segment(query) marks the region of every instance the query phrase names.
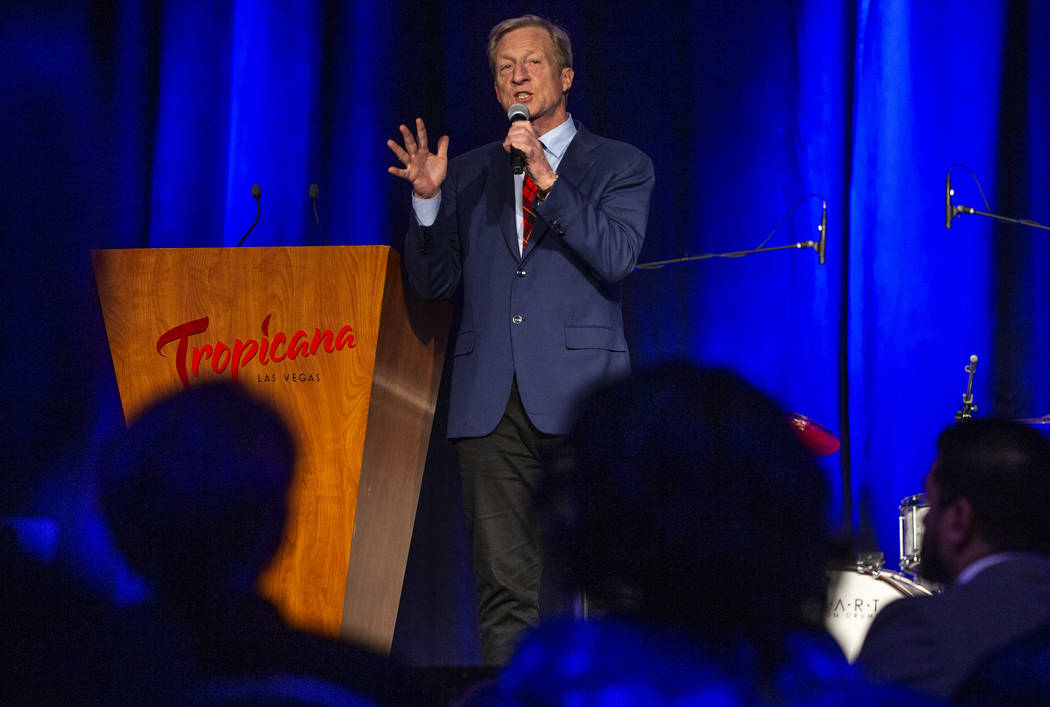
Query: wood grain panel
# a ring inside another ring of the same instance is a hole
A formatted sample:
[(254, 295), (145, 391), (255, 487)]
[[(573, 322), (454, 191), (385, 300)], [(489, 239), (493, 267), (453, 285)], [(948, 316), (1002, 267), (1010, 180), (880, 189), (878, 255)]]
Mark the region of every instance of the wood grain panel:
[[(312, 340), (318, 328), (336, 333), (346, 324), (353, 328), (354, 347), (264, 363), (258, 355), (246, 360), (238, 374), (239, 382), (276, 406), (291, 424), (300, 452), (289, 497), (290, 517), (283, 546), (261, 581), (261, 589), (293, 624), (329, 635), (367, 633), (368, 627), (348, 629), (344, 614), (362, 468), (367, 445), (399, 442), (367, 428), (387, 418), (369, 410), (374, 395), (388, 405), (391, 389), (403, 392), (422, 383), (434, 389), (424, 395), (430, 410), (419, 410), (416, 397), (402, 398), (415, 412), (400, 423), (414, 450), (422, 433), (425, 453), (448, 325), (446, 306), (442, 333), (417, 335), (420, 324), (408, 320), (413, 307), (435, 307), (416, 302), (406, 306), (398, 256), (385, 246), (319, 247), (147, 249), (95, 251), (92, 256), (125, 417), (131, 422), (154, 401), (181, 388), (176, 369), (178, 341), (157, 350), (158, 338), (175, 327), (207, 316), (207, 329), (186, 338), (188, 364), (194, 350), (222, 342), (231, 348), (261, 346), (283, 332), (290, 340), (300, 328)], [(394, 477), (417, 480), (399, 485), (400, 506), (411, 505), (413, 517), (406, 520), (410, 538), (423, 460), (416, 454), (400, 455)], [(383, 537), (403, 537), (406, 517), (366, 514), (377, 526), (356, 534), (379, 544), (401, 544)], [(205, 359), (197, 374), (189, 370), (189, 384), (232, 375), (232, 365), (217, 373)], [(374, 579), (362, 574), (364, 585), (393, 588), (392, 569), (383, 564)], [(398, 365), (381, 364), (382, 383), (375, 385), (378, 343), (389, 340), (381, 350)], [(398, 578), (394, 610), (401, 591)], [(387, 464), (381, 453), (376, 464)], [(426, 429), (408, 430), (406, 424)]]
[(343, 635), (383, 652), (389, 651), (394, 630), (428, 445), (451, 317), (451, 308), (448, 302), (421, 302), (409, 291), (402, 270), (400, 258), (395, 251), (387, 262), (386, 287), (383, 298), (383, 325), (379, 337), (359, 492), (358, 514), (354, 537), (355, 551), (351, 554), (343, 617)]

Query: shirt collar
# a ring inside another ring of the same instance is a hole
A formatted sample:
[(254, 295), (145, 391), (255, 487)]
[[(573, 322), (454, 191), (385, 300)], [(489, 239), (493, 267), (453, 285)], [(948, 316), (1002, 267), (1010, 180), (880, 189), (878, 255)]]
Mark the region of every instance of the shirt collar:
[(570, 114), (564, 122), (540, 136), (540, 140), (546, 151), (550, 152), (555, 158), (560, 159), (565, 150), (577, 132), (577, 128)]
[(1042, 556), (1036, 553), (1026, 552), (1002, 552), (992, 554), (981, 558), (970, 564), (959, 575), (953, 583), (957, 585), (966, 584), (982, 571), (990, 567), (1005, 561), (1028, 557), (1042, 558)]

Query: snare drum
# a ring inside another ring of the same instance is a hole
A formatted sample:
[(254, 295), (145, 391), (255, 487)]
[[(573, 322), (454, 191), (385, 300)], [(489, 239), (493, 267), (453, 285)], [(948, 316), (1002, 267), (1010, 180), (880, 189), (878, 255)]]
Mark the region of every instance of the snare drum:
[(875, 615), (886, 605), (902, 597), (927, 596), (931, 594), (929, 590), (898, 573), (885, 570), (864, 568), (852, 565), (840, 571), (829, 571), (829, 582), (825, 615), (825, 627), (838, 644), (851, 664), (856, 660)]
[(921, 557), (921, 548), (924, 531), (923, 519), (929, 509), (926, 494), (922, 493), (902, 498), (899, 507), (899, 547), (900, 553), (899, 568), (903, 572), (914, 576), (917, 572)]

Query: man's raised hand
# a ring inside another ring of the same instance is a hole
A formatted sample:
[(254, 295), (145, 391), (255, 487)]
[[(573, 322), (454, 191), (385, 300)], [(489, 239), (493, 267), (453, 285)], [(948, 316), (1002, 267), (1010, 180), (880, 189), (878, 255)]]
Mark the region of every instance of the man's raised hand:
[(426, 129), (422, 119), (416, 118), (416, 136), (404, 125), (400, 125), (399, 129), (404, 141), (404, 147), (389, 139), (386, 144), (404, 166), (403, 168), (392, 166), (387, 169), (390, 174), (405, 179), (411, 183), (415, 196), (422, 198), (431, 198), (436, 197), (447, 173), (447, 154), (449, 139), (447, 135), (443, 135), (438, 141), (436, 154), (429, 152)]

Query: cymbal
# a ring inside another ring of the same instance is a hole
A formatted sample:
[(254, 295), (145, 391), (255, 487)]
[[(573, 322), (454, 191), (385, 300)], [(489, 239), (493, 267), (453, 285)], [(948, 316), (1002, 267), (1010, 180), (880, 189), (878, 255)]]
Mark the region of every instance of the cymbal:
[(1044, 427), (1050, 428), (1050, 414), (1037, 418), (1014, 419), (1013, 422), (1029, 426)]
[(837, 452), (840, 448), (840, 440), (826, 428), (806, 416), (796, 412), (790, 412), (788, 416), (788, 420), (794, 432), (807, 448), (814, 454), (818, 456), (826, 456)]

